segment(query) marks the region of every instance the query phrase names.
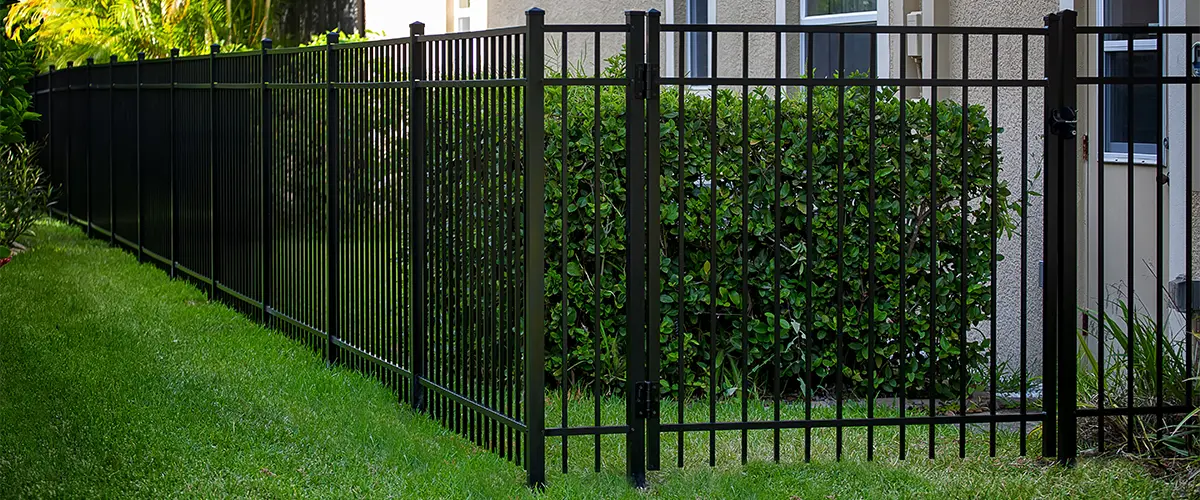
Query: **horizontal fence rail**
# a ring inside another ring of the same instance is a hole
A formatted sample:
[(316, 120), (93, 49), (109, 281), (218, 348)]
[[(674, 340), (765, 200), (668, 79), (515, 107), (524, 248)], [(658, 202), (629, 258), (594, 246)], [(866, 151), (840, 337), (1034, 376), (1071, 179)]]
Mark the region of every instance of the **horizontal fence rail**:
[[(636, 486), (661, 467), (740, 462), (1043, 454), (1071, 463), (1080, 448), (1139, 450), (1135, 426), (1159, 435), (1195, 408), (1192, 287), (1169, 288), (1168, 259), (1179, 254), (1184, 282), (1193, 280), (1193, 211), (1171, 212), (1170, 197), (1193, 203), (1192, 140), (1168, 151), (1163, 130), (1133, 122), (1137, 111), (1166, 101), (1173, 135), (1192, 138), (1193, 71), (1146, 47), (1191, 46), (1200, 27), (1077, 28), (1073, 11), (1050, 15), (1042, 28), (678, 24), (656, 12), (627, 11), (624, 24), (546, 24), (544, 11), (532, 9), (525, 26), (431, 36), (416, 22), (408, 38), (342, 44), (332, 33), (318, 46), (225, 53), (216, 45), (206, 55), (53, 67), (33, 82), (43, 165), (61, 195), (53, 213), (207, 291), (210, 296), (307, 344), (327, 359), (377, 377), (405, 403), (474, 442), (526, 468), (531, 486), (544, 484), (547, 470), (622, 468)], [(908, 65), (909, 44), (920, 44), (930, 63)], [(1170, 216), (1184, 219), (1185, 234), (1171, 234)], [(1169, 192), (1168, 175), (1188, 188)]]

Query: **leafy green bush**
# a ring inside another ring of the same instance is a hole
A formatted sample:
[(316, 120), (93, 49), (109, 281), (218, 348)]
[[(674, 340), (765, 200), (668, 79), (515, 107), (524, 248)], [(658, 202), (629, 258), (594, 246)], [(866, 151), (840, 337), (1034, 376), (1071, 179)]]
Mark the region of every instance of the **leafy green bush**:
[(18, 238), (27, 233), (37, 219), (43, 215), (50, 203), (50, 188), (46, 178), (37, 163), (38, 155), (36, 148), (22, 144), (0, 145), (0, 257), (5, 257)]
[[(753, 89), (746, 95), (722, 88), (711, 98), (692, 92), (664, 91), (660, 101), (662, 240), (653, 243), (665, 253), (660, 262), (662, 321), (660, 328), (662, 387), (666, 392), (707, 392), (714, 380), (719, 393), (734, 395), (746, 375), (750, 389), (772, 387), (776, 326), (780, 337), (778, 361), (786, 391), (801, 390), (810, 370), (815, 387), (830, 389), (840, 368), (847, 389), (862, 394), (871, 383), (880, 393), (896, 393), (904, 382), (911, 394), (928, 393), (931, 380), (942, 397), (955, 396), (983, 362), (989, 344), (980, 335), (962, 339), (964, 300), (967, 328), (987, 320), (994, 291), (990, 273), (992, 244), (1014, 231), (1019, 204), (1006, 182), (993, 180), (992, 127), (982, 106), (943, 101), (937, 105), (937, 176), (931, 167), (931, 103), (922, 99), (899, 100), (896, 88), (876, 88), (874, 117), (869, 112), (869, 87), (818, 88), (809, 97), (799, 92), (777, 101), (767, 89)], [(548, 369), (553, 380), (589, 383), (596, 377), (609, 389), (619, 389), (624, 379), (626, 225), (624, 90), (602, 86), (597, 111), (593, 88), (575, 87), (567, 89), (564, 127), (563, 88), (549, 87), (546, 94), (547, 220), (546, 224)], [(778, 240), (781, 316), (776, 323), (774, 297), (775, 249)], [(563, 309), (562, 253), (566, 251), (567, 304)], [(622, 76), (620, 58), (609, 61), (608, 76)], [(868, 127), (872, 121), (876, 129), (873, 172)], [(906, 106), (905, 143), (900, 142), (900, 106)], [(594, 359), (596, 328), (604, 338), (600, 359)], [(562, 358), (564, 313), (570, 352)], [(781, 225), (775, 226), (776, 191), (781, 209)], [(905, 175), (900, 177), (900, 148), (906, 152)], [(900, 280), (900, 255), (906, 256), (903, 289)], [(906, 192), (904, 207), (898, 202), (902, 184)], [(873, 249), (869, 243), (872, 221), (876, 235)], [(780, 141), (775, 140), (775, 120), (780, 121)], [(902, 289), (906, 298), (905, 311), (899, 305)], [(966, 219), (960, 204), (966, 190)], [(901, 314), (907, 333), (900, 335)], [(839, 146), (845, 159), (839, 170)]]

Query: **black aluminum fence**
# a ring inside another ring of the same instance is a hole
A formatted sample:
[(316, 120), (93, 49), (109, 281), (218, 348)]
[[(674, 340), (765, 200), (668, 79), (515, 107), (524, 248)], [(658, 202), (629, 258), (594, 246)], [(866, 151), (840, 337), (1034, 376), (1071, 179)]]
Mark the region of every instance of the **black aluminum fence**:
[[(1192, 42), (1200, 27), (1080, 28), (1071, 11), (1049, 16), (1044, 28), (998, 28), (662, 24), (659, 13), (627, 12), (624, 25), (547, 25), (536, 8), (522, 27), (426, 37), (417, 23), (410, 38), (323, 46), (225, 54), (79, 66), (41, 75), (34, 84), (44, 164), (61, 195), (54, 212), (208, 290), (211, 295), (311, 345), (328, 359), (373, 374), (409, 404), (471, 440), (527, 467), (531, 485), (545, 482), (547, 454), (560, 458), (562, 471), (619, 462), (637, 485), (662, 465), (865, 455), (951, 452), (1076, 457), (1079, 445), (1135, 449), (1136, 422), (1163, 428), (1194, 408), (1190, 287), (1177, 313), (1164, 295), (1168, 242), (1179, 238), (1186, 280), (1193, 279), (1193, 216), (1186, 210), (1186, 233), (1168, 235), (1165, 176), (1181, 176), (1192, 207), (1192, 140), (1176, 141), (1183, 153), (1167, 161), (1162, 128), (1133, 122), (1148, 94), (1181, 117), (1177, 133), (1191, 138), (1193, 71), (1157, 51), (1145, 62), (1134, 46)], [(1098, 54), (1097, 72), (1076, 75), (1080, 47)], [(1113, 168), (1125, 168), (1124, 197), (1110, 193)], [(911, 44), (921, 45), (927, 65), (909, 65)], [(1122, 228), (1110, 224), (1113, 206), (1121, 206)], [(1149, 243), (1139, 241), (1138, 225), (1151, 227)], [(890, 72), (878, 63), (896, 49)]]

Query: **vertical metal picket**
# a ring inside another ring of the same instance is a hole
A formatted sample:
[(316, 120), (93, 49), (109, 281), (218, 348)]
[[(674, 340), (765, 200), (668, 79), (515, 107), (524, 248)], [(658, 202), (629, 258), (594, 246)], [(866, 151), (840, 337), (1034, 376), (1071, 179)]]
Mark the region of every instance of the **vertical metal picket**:
[(525, 59), (526, 83), (524, 96), (525, 168), (524, 176), (525, 248), (525, 389), (526, 463), (529, 485), (538, 489), (545, 484), (545, 344), (544, 337), (545, 273), (544, 225), (545, 169), (544, 149), (545, 95), (545, 11), (536, 7), (526, 11), (527, 31), (525, 39)]
[(339, 138), (341, 133), (339, 121), (340, 107), (338, 90), (333, 83), (338, 74), (338, 60), (341, 53), (334, 49), (339, 37), (337, 32), (327, 33), (326, 57), (326, 129), (327, 219), (327, 258), (326, 262), (328, 276), (327, 301), (327, 321), (325, 351), (325, 358), (328, 364), (336, 364), (339, 359), (337, 341), (339, 332), (339, 287), (341, 198), (340, 193), (341, 171), (339, 154), (340, 148)]
[(661, 14), (658, 10), (652, 9), (647, 12), (645, 64), (640, 91), (644, 91), (646, 107), (647, 198), (648, 246), (648, 291), (646, 295), (649, 309), (647, 323), (646, 374), (647, 396), (646, 407), (650, 410), (646, 416), (646, 470), (660, 470), (660, 419), (657, 406), (660, 374), (661, 270), (662, 257), (664, 250), (661, 246), (661, 200), (660, 177), (661, 173), (660, 142), (660, 90), (659, 86)]
[(411, 136), (409, 142), (410, 162), (408, 207), (411, 219), (409, 230), (412, 259), (410, 267), (411, 278), (411, 294), (408, 305), (411, 319), (411, 330), (409, 334), (409, 346), (411, 377), (411, 406), (419, 412), (425, 409), (424, 387), (422, 381), (425, 374), (425, 284), (424, 280), (425, 252), (425, 192), (426, 170), (425, 147), (426, 143), (425, 118), (425, 90), (421, 85), (424, 79), (425, 51), (422, 39), (424, 32), (424, 24), (420, 22), (410, 23), (409, 88), (408, 122)]

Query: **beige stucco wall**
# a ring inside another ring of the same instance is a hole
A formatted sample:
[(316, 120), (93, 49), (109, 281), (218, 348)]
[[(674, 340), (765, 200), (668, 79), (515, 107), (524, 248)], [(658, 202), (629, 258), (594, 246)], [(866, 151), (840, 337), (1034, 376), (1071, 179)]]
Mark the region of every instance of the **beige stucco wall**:
[[(526, 10), (536, 6), (546, 11), (545, 23), (550, 24), (571, 24), (575, 23), (602, 24), (623, 24), (625, 20), (624, 11), (637, 10), (663, 9), (664, 0), (608, 0), (602, 1), (580, 0), (488, 0), (488, 27), (493, 28), (524, 25), (526, 21)], [(561, 67), (564, 56), (569, 67), (585, 69), (589, 75), (593, 71), (594, 57), (594, 34), (590, 33), (570, 34), (567, 43), (567, 53), (563, 54), (561, 34), (548, 34), (546, 55), (548, 66), (554, 69)], [(624, 33), (605, 33), (600, 37), (601, 61), (619, 52), (625, 41)]]
[(1191, 247), (1192, 259), (1192, 270), (1194, 279), (1200, 279), (1200, 192), (1193, 193), (1192, 216), (1193, 221), (1191, 233), (1193, 239), (1189, 242)]
[[(1027, 273), (1022, 277), (1020, 226), (1015, 237), (1002, 239), (997, 250), (1005, 259), (997, 263), (997, 357), (1015, 371), (1020, 365), (1021, 328), (1026, 327), (1026, 365), (1032, 375), (1041, 372), (1042, 293), (1039, 265), (1043, 258), (1043, 197), (1031, 197), (1024, 221)], [(1018, 88), (1000, 88), (993, 103), (991, 88), (979, 87), (967, 90), (968, 103), (984, 105), (1003, 129), (997, 139), (999, 153), (1002, 159), (999, 177), (1008, 184), (1018, 198), (1024, 185), (1034, 192), (1042, 193), (1044, 96), (1042, 89), (1029, 89), (1027, 96)], [(958, 0), (933, 2), (926, 0), (921, 8), (946, 8), (934, 18), (954, 26), (1043, 27), (1045, 14), (1058, 10), (1058, 0), (1011, 0), (1000, 2), (985, 0)], [(967, 38), (967, 78), (991, 78), (993, 54), (997, 55), (999, 78), (1020, 79), (1025, 59), (1021, 36), (1001, 36), (994, 47), (990, 34)], [(964, 44), (961, 36), (941, 36), (939, 42), (938, 78), (961, 78), (964, 74)], [(1044, 41), (1039, 37), (1029, 37), (1028, 78), (1037, 79), (1044, 77)], [(939, 98), (962, 99), (962, 89), (940, 89)], [(1022, 133), (1027, 141), (1027, 154), (1022, 153)], [(989, 332), (991, 325), (976, 325), (982, 332)], [(1022, 290), (1025, 294), (1025, 304), (1022, 308)], [(1028, 171), (1027, 177), (1022, 175), (1023, 166)]]

